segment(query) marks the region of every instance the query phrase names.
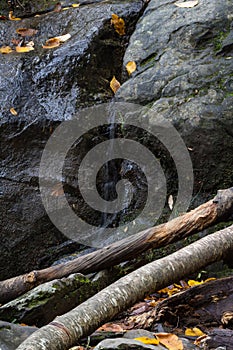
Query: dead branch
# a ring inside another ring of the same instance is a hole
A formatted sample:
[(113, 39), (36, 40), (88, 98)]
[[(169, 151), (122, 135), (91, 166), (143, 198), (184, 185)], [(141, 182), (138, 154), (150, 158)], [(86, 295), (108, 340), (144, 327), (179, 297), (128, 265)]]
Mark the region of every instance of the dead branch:
[(63, 350), (68, 349), (77, 343), (80, 338), (90, 334), (103, 324), (107, 322), (116, 315), (126, 309), (139, 300), (143, 299), (147, 295), (167, 286), (172, 283), (183, 278), (187, 275), (193, 273), (211, 263), (221, 259), (226, 252), (233, 249), (233, 224), (231, 226), (215, 233), (205, 237), (194, 243), (168, 256), (148, 264), (125, 276), (101, 291), (71, 311), (61, 316), (56, 317), (54, 321), (43, 327), (34, 333), (19, 346), (16, 350)]
[(219, 190), (216, 196), (211, 200), (201, 205), (195, 209), (176, 218), (166, 223), (150, 228), (91, 253), (68, 262), (57, 265), (41, 270), (35, 271), (0, 282), (0, 303), (5, 303), (13, 299), (38, 285), (57, 278), (61, 278), (77, 272), (84, 273), (96, 272), (124, 261), (132, 259), (151, 248), (158, 248), (166, 245), (170, 243), (178, 241), (194, 233), (202, 230), (220, 221), (232, 213), (233, 205), (233, 187), (225, 190)]

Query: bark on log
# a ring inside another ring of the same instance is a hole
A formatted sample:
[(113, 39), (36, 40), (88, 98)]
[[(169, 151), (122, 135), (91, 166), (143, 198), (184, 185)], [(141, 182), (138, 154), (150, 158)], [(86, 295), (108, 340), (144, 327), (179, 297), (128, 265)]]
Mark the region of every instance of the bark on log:
[(222, 220), (233, 212), (233, 187), (225, 190), (219, 190), (216, 196), (211, 200), (201, 205), (195, 209), (176, 218), (166, 223), (150, 228), (91, 253), (71, 261), (57, 265), (41, 270), (35, 271), (0, 282), (0, 303), (3, 304), (13, 299), (38, 285), (51, 280), (68, 276), (69, 274), (79, 272), (84, 274), (92, 272), (96, 272), (124, 261), (132, 259), (151, 248), (158, 248), (182, 239), (194, 233), (202, 230)]
[(226, 349), (230, 350), (233, 349), (233, 330), (227, 329), (220, 329), (216, 328), (211, 331), (211, 333), (209, 333), (207, 338), (205, 341), (205, 338), (202, 345), (204, 345), (206, 349), (215, 349), (219, 347), (222, 347), (222, 349)]
[(233, 224), (231, 226), (215, 233), (205, 237), (194, 243), (168, 256), (148, 264), (129, 274), (101, 291), (71, 311), (61, 316), (56, 317), (54, 321), (35, 332), (18, 347), (17, 350), (65, 350), (75, 345), (80, 338), (90, 334), (103, 324), (107, 322), (116, 315), (147, 295), (165, 287), (172, 283), (185, 277), (185, 275), (196, 272), (208, 264), (221, 259), (226, 252), (233, 249)]

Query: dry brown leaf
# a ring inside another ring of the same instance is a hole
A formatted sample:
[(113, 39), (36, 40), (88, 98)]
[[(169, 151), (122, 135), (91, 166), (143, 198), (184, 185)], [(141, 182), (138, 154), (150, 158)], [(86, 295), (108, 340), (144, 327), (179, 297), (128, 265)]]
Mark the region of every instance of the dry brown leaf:
[(135, 71), (137, 67), (135, 62), (133, 61), (129, 61), (126, 65), (126, 69), (129, 75), (130, 75)]
[(10, 109), (10, 113), (15, 116), (19, 115), (18, 114), (16, 110), (12, 107)]
[(112, 323), (107, 323), (103, 325), (97, 329), (97, 331), (101, 331), (116, 332), (123, 332), (125, 331), (120, 325)]
[(17, 29), (16, 30), (17, 34), (18, 34), (24, 37), (25, 36), (32, 36), (36, 34), (37, 34), (38, 30), (30, 28), (19, 28)]
[(29, 52), (35, 49), (31, 46), (16, 46), (16, 52), (20, 53), (24, 53)]
[(181, 2), (177, 2), (173, 5), (177, 6), (181, 8), (191, 8), (196, 6), (197, 4), (198, 6), (199, 1), (197, 0), (190, 0), (192, 1)]
[(9, 11), (9, 20), (15, 20), (13, 21), (21, 20), (21, 18), (18, 18), (13, 15), (13, 11)]
[(10, 46), (2, 46), (0, 49), (0, 53), (4, 54), (8, 54), (12, 52), (13, 51)]
[(15, 45), (19, 45), (21, 41), (21, 39), (18, 39), (12, 38), (11, 43)]
[(60, 44), (60, 40), (56, 38), (50, 38), (52, 39), (48, 39), (45, 44), (46, 45), (42, 45), (43, 48), (48, 49), (54, 48), (59, 46)]
[(115, 31), (120, 35), (125, 35), (125, 24), (124, 20), (117, 15), (116, 14), (112, 14), (111, 23), (114, 27)]
[(58, 39), (60, 42), (64, 42), (71, 38), (71, 35), (68, 33), (60, 36), (58, 36), (53, 39)]
[(161, 344), (165, 346), (167, 349), (172, 350), (183, 350), (183, 344), (181, 340), (174, 334), (168, 333), (157, 333), (155, 334)]
[(58, 183), (54, 185), (50, 194), (52, 195), (50, 196), (57, 197), (64, 195), (63, 185), (62, 183)]
[(110, 87), (114, 93), (115, 94), (120, 87), (121, 85), (119, 81), (115, 78), (115, 77), (114, 75), (110, 83)]

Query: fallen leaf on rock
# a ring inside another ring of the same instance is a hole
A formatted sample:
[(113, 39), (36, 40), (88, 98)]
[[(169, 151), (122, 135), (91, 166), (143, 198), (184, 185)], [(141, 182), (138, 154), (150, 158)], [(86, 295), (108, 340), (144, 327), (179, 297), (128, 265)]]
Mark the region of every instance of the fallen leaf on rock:
[(208, 337), (208, 335), (204, 335), (199, 337), (194, 341), (194, 345), (197, 345), (198, 347), (202, 345), (200, 344), (203, 343)]
[(112, 14), (111, 23), (114, 27), (115, 31), (120, 35), (125, 35), (125, 23), (123, 19), (117, 15), (116, 14)]
[(11, 41), (11, 43), (15, 45), (19, 45), (21, 41), (21, 39), (17, 39), (13, 38)]
[(114, 93), (115, 94), (120, 87), (121, 85), (119, 81), (115, 78), (115, 77), (114, 75), (110, 83), (110, 87)]
[(43, 48), (46, 49), (51, 49), (59, 46), (60, 44), (60, 40), (56, 38), (50, 38), (52, 39), (48, 39), (45, 44), (46, 45), (42, 45)]
[(135, 71), (137, 67), (135, 62), (133, 61), (129, 61), (126, 65), (126, 69), (129, 75), (130, 75)]
[(79, 7), (81, 5), (78, 3), (70, 5), (75, 8)]
[(12, 107), (11, 109), (10, 107), (10, 113), (15, 116), (19, 115), (18, 114), (16, 110)]
[(16, 52), (20, 53), (24, 53), (34, 50), (34, 47), (30, 46), (16, 46)]
[(168, 200), (168, 205), (171, 211), (173, 208), (174, 203), (173, 196), (172, 195), (169, 195)]
[(13, 11), (10, 11), (9, 14), (9, 19), (11, 20), (18, 21), (16, 20), (21, 20), (21, 18), (18, 18), (13, 15)]
[(32, 41), (30, 41), (26, 43), (26, 47), (34, 47), (34, 42)]
[(183, 350), (183, 344), (181, 340), (174, 334), (168, 333), (157, 333), (155, 334), (161, 344), (165, 346), (167, 349), (172, 350)]
[(145, 344), (152, 344), (157, 345), (159, 344), (159, 340), (155, 338), (143, 337), (137, 337), (139, 338), (135, 338), (133, 339), (141, 342)]
[(187, 328), (185, 331), (185, 335), (188, 336), (197, 336), (197, 337), (205, 335), (199, 328), (195, 327), (193, 328)]
[(0, 52), (3, 54), (8, 54), (12, 52), (13, 51), (10, 46), (3, 46), (0, 48)]
[(64, 42), (71, 38), (71, 35), (68, 33), (60, 36), (58, 36), (53, 39), (58, 39), (60, 42)]
[(37, 34), (38, 30), (30, 28), (19, 28), (17, 29), (16, 30), (17, 34), (18, 34), (24, 37), (25, 36), (32, 36), (36, 34)]
[(54, 197), (58, 197), (64, 195), (63, 186), (63, 184), (62, 183), (58, 183), (56, 184), (52, 187), (52, 191), (51, 191), (50, 195)]
[(180, 2), (176, 2), (175, 5), (176, 6), (183, 8), (191, 8), (196, 6), (199, 2), (198, 0), (191, 0), (193, 1)]

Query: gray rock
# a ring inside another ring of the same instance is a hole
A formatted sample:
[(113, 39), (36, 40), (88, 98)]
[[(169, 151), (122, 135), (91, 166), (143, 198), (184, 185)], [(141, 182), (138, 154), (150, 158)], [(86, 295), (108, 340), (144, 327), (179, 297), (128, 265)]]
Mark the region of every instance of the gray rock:
[(100, 342), (94, 349), (95, 350), (118, 350), (116, 349), (123, 350), (142, 350), (146, 349), (157, 350), (165, 350), (165, 347), (164, 347), (160, 345), (153, 345), (145, 344), (141, 342), (135, 340), (124, 338), (118, 338), (114, 339), (106, 339)]
[(160, 116), (172, 122), (189, 148), (190, 155), (193, 163), (195, 182), (194, 194), (200, 194), (200, 198), (210, 197), (219, 188), (231, 187), (233, 179), (232, 163), (233, 145), (233, 80), (232, 76), (233, 64), (232, 28), (231, 19), (228, 14), (233, 12), (233, 4), (226, 0), (200, 1), (196, 7), (189, 9), (182, 9), (175, 6), (173, 0), (151, 0), (144, 14), (140, 19), (132, 36), (124, 57), (124, 66), (130, 61), (135, 61), (138, 69), (133, 73), (131, 78), (125, 82), (117, 92), (118, 99), (125, 101), (140, 103), (152, 108), (151, 123), (155, 122)]
[(134, 330), (130, 330), (125, 333), (123, 337), (125, 338), (132, 339), (139, 337), (143, 337), (154, 338), (154, 333), (148, 331), (143, 329), (132, 329)]
[(3, 350), (14, 350), (29, 336), (34, 332), (38, 329), (35, 327), (23, 326), (6, 322), (2, 321), (0, 321), (0, 349)]

